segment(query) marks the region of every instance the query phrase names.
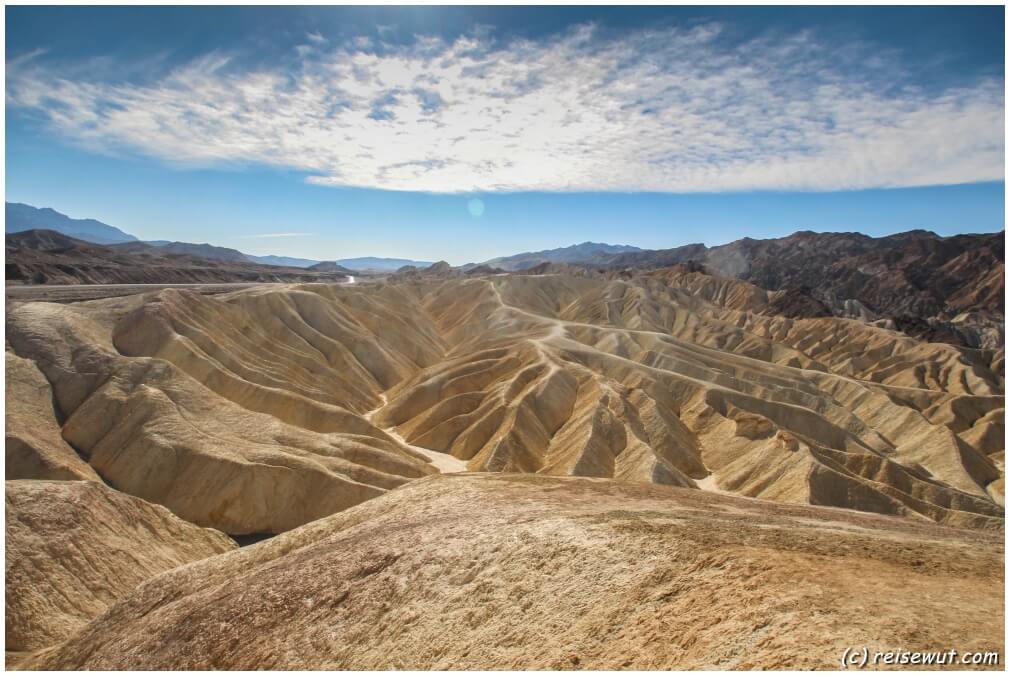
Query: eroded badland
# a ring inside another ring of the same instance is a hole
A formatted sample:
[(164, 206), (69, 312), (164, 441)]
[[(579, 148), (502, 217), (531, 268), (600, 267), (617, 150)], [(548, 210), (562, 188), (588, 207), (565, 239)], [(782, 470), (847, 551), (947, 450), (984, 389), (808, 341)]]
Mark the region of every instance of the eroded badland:
[(677, 267), (632, 274), (401, 275), (367, 283), (269, 285), (211, 296), (176, 290), (68, 304), (24, 303), (7, 307), (7, 646), (9, 663), (36, 668), (643, 668), (836, 668), (846, 646), (1003, 651), (1004, 351), (933, 343), (866, 321), (834, 317), (792, 318), (779, 313), (780, 297), (744, 282)]

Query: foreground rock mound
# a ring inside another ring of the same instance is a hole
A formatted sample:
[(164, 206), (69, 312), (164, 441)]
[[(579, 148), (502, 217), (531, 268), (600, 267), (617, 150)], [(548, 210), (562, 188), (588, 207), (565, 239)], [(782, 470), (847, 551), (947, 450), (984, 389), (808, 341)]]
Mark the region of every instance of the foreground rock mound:
[(85, 623), (100, 614), (119, 597), (147, 579), (178, 566), (234, 549), (236, 544), (218, 531), (200, 528), (176, 518), (164, 508), (118, 492), (94, 481), (24, 481), (5, 481), (6, 505), (6, 619), (5, 634), (7, 651), (30, 651), (50, 645), (74, 635)]
[(174, 570), (139, 587), (65, 644), (34, 658), (27, 666), (44, 669), (615, 669), (838, 668), (843, 649), (850, 646), (933, 650), (942, 645), (963, 650), (1003, 650), (1003, 546), (1000, 536), (836, 509), (781, 505), (690, 490), (601, 480), (518, 475), (457, 474), (426, 478), (358, 506), (257, 545)]

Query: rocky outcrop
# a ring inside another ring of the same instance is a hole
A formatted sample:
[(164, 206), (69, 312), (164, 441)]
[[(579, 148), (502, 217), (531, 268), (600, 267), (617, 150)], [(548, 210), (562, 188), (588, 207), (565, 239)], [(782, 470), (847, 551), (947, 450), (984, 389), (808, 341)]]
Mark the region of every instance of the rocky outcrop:
[(5, 636), (7, 652), (33, 651), (66, 640), (140, 583), (171, 569), (236, 548), (236, 544), (220, 532), (196, 527), (172, 515), (168, 510), (116, 491), (94, 481), (9, 481), (5, 481), (6, 557)]
[(837, 669), (844, 649), (854, 646), (898, 646), (907, 650), (1003, 650), (1003, 537), (848, 511), (747, 500), (700, 491), (600, 480), (518, 475), (455, 475), (423, 479), (366, 503), (259, 544), (173, 570), (135, 589), (66, 643), (26, 662), (34, 669), (768, 669), (785, 665), (805, 669)]

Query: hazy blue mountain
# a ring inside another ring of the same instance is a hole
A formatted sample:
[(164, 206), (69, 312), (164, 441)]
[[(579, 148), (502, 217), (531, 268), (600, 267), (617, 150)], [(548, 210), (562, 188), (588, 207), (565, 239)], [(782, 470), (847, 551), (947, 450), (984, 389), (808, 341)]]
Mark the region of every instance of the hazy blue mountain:
[(110, 225), (91, 219), (75, 219), (49, 208), (37, 208), (26, 204), (6, 202), (5, 207), (5, 233), (23, 232), (29, 230), (51, 230), (77, 239), (100, 244), (109, 244), (138, 241), (136, 237)]
[(627, 245), (614, 245), (602, 243), (586, 242), (580, 244), (559, 248), (534, 252), (526, 252), (505, 257), (495, 258), (482, 263), (490, 267), (497, 267), (507, 271), (521, 270), (545, 263), (586, 263), (591, 264), (603, 262), (607, 257), (617, 254), (641, 251), (638, 247)]
[(346, 268), (353, 270), (395, 271), (401, 267), (408, 265), (418, 267), (427, 267), (433, 264), (431, 261), (419, 261), (407, 259), (372, 257), (361, 257), (357, 258), (338, 259), (334, 262)]
[(270, 255), (262, 256), (257, 256), (246, 254), (246, 258), (254, 262), (268, 265), (307, 268), (322, 262), (317, 260), (292, 257)]

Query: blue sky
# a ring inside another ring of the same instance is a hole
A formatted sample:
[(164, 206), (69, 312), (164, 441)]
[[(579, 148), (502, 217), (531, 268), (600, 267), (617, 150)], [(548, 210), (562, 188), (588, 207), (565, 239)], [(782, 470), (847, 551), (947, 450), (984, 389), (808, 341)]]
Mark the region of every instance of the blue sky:
[[(248, 251), (325, 259), (369, 255), (448, 260), (454, 264), (591, 240), (655, 248), (779, 236), (801, 229), (858, 231), (876, 235), (923, 227), (944, 235), (1004, 228), (1003, 123), (1003, 8), (423, 8), (7, 8), (6, 198), (101, 220), (144, 238), (207, 242)], [(467, 207), (476, 198), (484, 205), (479, 216)]]

